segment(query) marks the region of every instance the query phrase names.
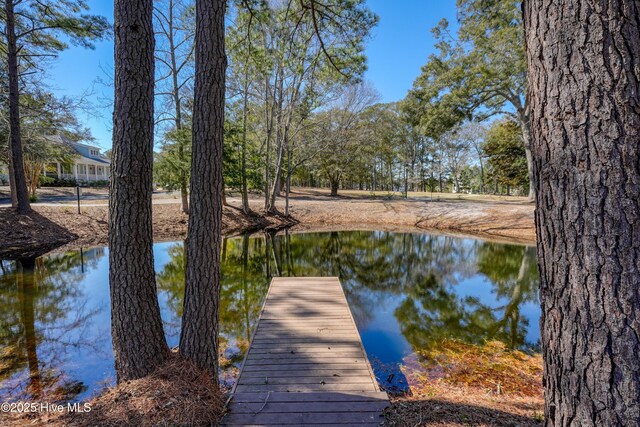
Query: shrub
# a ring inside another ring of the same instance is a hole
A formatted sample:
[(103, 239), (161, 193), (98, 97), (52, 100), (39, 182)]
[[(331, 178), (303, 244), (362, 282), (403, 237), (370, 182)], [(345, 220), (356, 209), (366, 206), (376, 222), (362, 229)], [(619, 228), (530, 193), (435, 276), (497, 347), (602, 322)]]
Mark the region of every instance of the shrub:
[[(41, 177), (40, 182), (41, 187), (74, 187), (78, 185), (77, 181), (73, 178), (67, 179), (60, 178), (45, 177)], [(46, 178), (46, 180), (41, 179)]]

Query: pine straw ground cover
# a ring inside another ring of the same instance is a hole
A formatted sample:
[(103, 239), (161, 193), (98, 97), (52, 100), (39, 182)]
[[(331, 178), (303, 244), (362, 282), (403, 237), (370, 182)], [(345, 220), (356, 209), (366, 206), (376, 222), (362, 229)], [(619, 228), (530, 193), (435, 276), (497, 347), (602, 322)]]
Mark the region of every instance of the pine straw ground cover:
[(452, 340), (445, 340), (431, 350), (423, 352), (405, 361), (403, 371), (410, 387), (410, 393), (392, 399), (392, 404), (385, 413), (385, 426), (429, 426), (448, 427), (471, 426), (542, 426), (543, 416), (542, 360), (541, 355), (531, 355), (515, 350), (508, 350), (501, 342), (491, 341), (481, 345), (467, 344)]
[(224, 411), (224, 393), (213, 381), (211, 376), (191, 363), (173, 356), (171, 360), (149, 376), (141, 379), (125, 382), (115, 387), (107, 389), (89, 402), (92, 408), (90, 412), (34, 417), (35, 414), (17, 416), (8, 420), (0, 420), (0, 425), (23, 426), (67, 426), (71, 427), (170, 426), (206, 426), (217, 425)]

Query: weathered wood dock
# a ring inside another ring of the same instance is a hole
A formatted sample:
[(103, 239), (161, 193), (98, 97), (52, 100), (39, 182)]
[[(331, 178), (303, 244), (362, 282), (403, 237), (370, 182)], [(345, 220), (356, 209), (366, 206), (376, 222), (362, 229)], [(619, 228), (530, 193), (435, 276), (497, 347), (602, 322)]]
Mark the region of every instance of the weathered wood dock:
[(228, 406), (229, 413), (222, 419), (222, 425), (264, 426), (323, 425), (357, 426), (378, 425), (382, 420), (380, 414), (389, 403), (387, 394), (380, 390), (368, 360), (338, 277), (306, 277), (302, 278), (273, 278), (252, 341)]

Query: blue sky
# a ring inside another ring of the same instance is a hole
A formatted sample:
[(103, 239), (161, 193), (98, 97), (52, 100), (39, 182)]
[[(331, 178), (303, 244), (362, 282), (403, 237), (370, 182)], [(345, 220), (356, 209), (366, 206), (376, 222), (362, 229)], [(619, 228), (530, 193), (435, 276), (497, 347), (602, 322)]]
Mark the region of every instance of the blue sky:
[[(383, 102), (390, 102), (402, 99), (420, 72), (420, 68), (433, 51), (434, 40), (430, 31), (442, 18), (447, 18), (451, 23), (455, 21), (455, 0), (368, 0), (368, 5), (380, 18), (379, 25), (373, 30), (372, 37), (367, 44), (368, 70), (365, 77), (379, 90)], [(49, 70), (49, 85), (60, 95), (78, 96), (89, 91), (96, 104), (98, 117), (82, 113), (83, 122), (90, 128), (97, 144), (105, 150), (111, 147), (111, 112), (109, 108), (101, 108), (99, 99), (109, 95), (113, 89), (95, 82), (100, 78), (107, 80), (113, 65), (113, 45), (111, 41), (97, 43), (95, 51), (74, 47), (62, 53)], [(90, 2), (93, 13), (104, 15), (113, 22), (113, 2), (103, 0), (94, 0)]]

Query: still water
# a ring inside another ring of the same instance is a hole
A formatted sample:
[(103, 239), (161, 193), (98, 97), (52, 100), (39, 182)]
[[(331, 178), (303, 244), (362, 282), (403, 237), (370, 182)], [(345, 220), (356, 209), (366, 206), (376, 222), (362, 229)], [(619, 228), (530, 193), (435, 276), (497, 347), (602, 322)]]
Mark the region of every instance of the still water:
[[(537, 351), (539, 344), (538, 276), (534, 248), (438, 235), (361, 231), (248, 236), (225, 239), (222, 250), (221, 342), (225, 349), (223, 381), (231, 384), (245, 353), (272, 276), (339, 276), (368, 355), (381, 386), (389, 390), (403, 390), (407, 385), (399, 366), (417, 351), (428, 350), (447, 337), (479, 344), (488, 339), (498, 339), (510, 348)], [(34, 260), (1, 261), (0, 268), (0, 399), (43, 398), (66, 400), (83, 400), (115, 380), (110, 333), (108, 274), (108, 248), (92, 248), (45, 256)], [(179, 339), (185, 256), (182, 242), (156, 243), (154, 249), (160, 305), (169, 346), (176, 346)]]

